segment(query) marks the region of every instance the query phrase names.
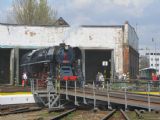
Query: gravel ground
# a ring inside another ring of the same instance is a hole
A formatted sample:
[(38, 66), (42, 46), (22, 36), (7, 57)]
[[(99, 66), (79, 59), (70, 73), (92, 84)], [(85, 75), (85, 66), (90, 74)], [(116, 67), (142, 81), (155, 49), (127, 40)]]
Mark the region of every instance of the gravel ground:
[[(60, 112), (56, 112), (48, 113), (48, 110), (46, 109), (42, 109), (44, 110), (31, 112), (17, 114), (13, 114), (2, 116), (0, 116), (0, 120), (49, 120), (55, 116), (56, 116), (61, 113)], [(92, 110), (85, 111), (87, 110), (78, 110), (70, 114), (62, 120), (98, 120), (102, 119), (105, 115), (107, 115), (108, 112), (107, 111), (103, 111), (99, 110), (97, 112), (93, 112)], [(156, 114), (155, 112), (151, 112), (151, 113), (146, 112), (142, 114), (143, 116), (142, 120), (160, 120), (160, 113)], [(131, 120), (134, 119), (134, 120), (138, 120), (134, 111), (131, 111), (127, 112), (127, 114)], [(121, 116), (120, 116), (117, 114), (114, 115), (114, 120), (120, 120)]]
[(105, 111), (96, 111), (98, 112), (88, 111), (79, 110), (77, 111), (76, 112), (71, 114), (64, 119), (65, 120), (101, 120), (106, 114), (107, 116), (107, 112)]
[(13, 114), (2, 116), (0, 116), (0, 120), (49, 120), (51, 117), (52, 116), (54, 115), (52, 113), (50, 114), (49, 115), (47, 110), (42, 110), (40, 111), (29, 112), (25, 113)]
[[(49, 114), (47, 110), (48, 109), (34, 112), (21, 113), (19, 114), (14, 114), (2, 116), (0, 116), (0, 120), (48, 120), (61, 113), (54, 112), (50, 113)], [(80, 110), (75, 111), (77, 112), (72, 113), (65, 118), (63, 119), (66, 120), (99, 120), (103, 118), (107, 113), (106, 111), (100, 111), (94, 112), (90, 110), (88, 111)]]

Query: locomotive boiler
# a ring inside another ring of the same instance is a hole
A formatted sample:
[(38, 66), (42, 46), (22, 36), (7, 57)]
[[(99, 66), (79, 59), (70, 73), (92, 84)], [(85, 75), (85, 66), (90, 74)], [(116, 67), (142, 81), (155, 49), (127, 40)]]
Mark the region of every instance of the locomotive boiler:
[(24, 55), (23, 56), (20, 63), (20, 69), (21, 77), (23, 73), (27, 73), (28, 78), (33, 78), (40, 79), (44, 84), (48, 77), (50, 77), (54, 80), (59, 80), (63, 81), (66, 80), (71, 81), (78, 80), (79, 82), (83, 81), (83, 75), (81, 69), (82, 68), (81, 63), (81, 57), (82, 59), (81, 51), (78, 47), (74, 47), (74, 48), (68, 45), (62, 44), (58, 45), (60, 46), (56, 46), (40, 49), (34, 50)]

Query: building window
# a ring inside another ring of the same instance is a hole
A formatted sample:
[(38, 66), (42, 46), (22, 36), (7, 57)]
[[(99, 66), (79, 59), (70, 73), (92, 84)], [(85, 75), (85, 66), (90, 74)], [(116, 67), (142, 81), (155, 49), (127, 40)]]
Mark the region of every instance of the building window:
[(159, 61), (159, 58), (155, 58), (155, 61)]
[(159, 64), (155, 64), (155, 66), (159, 66)]
[(149, 53), (146, 53), (146, 55), (149, 55)]
[(153, 66), (153, 64), (150, 65)]
[(153, 55), (153, 53), (150, 54)]

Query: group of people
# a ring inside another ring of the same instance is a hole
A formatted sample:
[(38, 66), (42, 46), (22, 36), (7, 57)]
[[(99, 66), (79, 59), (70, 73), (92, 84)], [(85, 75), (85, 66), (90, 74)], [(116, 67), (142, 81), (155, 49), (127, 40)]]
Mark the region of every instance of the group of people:
[(130, 73), (124, 74), (126, 73), (118, 74), (120, 73), (116, 73), (115, 79), (123, 81), (127, 80), (129, 77), (128, 78), (129, 74)]
[(151, 75), (152, 77), (152, 81), (156, 81), (159, 80), (158, 75), (156, 73), (152, 73)]

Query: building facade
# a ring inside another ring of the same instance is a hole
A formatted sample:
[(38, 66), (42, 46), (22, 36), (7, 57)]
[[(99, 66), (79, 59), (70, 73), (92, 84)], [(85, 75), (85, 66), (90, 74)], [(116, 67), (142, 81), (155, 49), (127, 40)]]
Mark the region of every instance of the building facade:
[(149, 67), (152, 68), (156, 69), (157, 70), (157, 74), (160, 75), (160, 50), (150, 50), (146, 51), (146, 57), (148, 58), (149, 62)]
[[(0, 24), (0, 55), (2, 56), (0, 59), (0, 83), (8, 83), (12, 84), (16, 83), (20, 83), (19, 70), (19, 65), (20, 59), (24, 53), (30, 50), (34, 49), (41, 48), (58, 45), (63, 42), (74, 47), (79, 47), (82, 52), (83, 73), (84, 73), (85, 80), (90, 82), (95, 80), (97, 72), (102, 72), (102, 74), (104, 70), (107, 70), (106, 78), (114, 78), (118, 74), (129, 73), (130, 78), (135, 78), (138, 73), (139, 69), (138, 68), (139, 64), (138, 43), (138, 37), (135, 30), (127, 21), (124, 25), (107, 26), (91, 25), (84, 25), (77, 27), (70, 27), (65, 25), (57, 26), (30, 26), (18, 25), (4, 24)], [(109, 65), (105, 67), (101, 65), (103, 61), (107, 61)]]

